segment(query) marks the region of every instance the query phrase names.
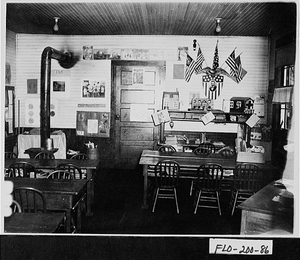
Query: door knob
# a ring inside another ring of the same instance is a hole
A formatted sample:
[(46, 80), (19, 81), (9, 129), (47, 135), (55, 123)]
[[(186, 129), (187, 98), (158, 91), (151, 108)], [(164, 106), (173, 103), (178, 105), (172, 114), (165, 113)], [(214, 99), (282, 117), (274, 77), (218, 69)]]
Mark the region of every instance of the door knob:
[(115, 120), (120, 120), (120, 115), (118, 114), (115, 115)]

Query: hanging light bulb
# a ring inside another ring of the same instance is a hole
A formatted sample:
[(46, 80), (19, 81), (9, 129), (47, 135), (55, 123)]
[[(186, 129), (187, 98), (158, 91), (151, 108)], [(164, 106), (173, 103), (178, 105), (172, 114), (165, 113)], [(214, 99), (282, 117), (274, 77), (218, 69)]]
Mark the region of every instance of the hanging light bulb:
[(58, 20), (61, 18), (57, 17), (54, 17), (55, 23), (55, 24), (53, 28), (53, 29), (56, 33), (59, 29), (58, 24)]
[(222, 32), (221, 31), (221, 27), (220, 24), (221, 18), (216, 18), (216, 27), (215, 31), (218, 33)]

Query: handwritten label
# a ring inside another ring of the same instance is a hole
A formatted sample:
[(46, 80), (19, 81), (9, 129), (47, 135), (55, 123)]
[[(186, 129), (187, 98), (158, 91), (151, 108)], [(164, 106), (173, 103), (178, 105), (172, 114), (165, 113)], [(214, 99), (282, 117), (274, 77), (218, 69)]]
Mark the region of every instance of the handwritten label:
[(209, 253), (212, 254), (223, 254), (246, 255), (272, 255), (273, 253), (273, 240), (261, 240), (255, 239), (251, 240), (245, 239), (218, 239), (210, 238), (209, 245)]

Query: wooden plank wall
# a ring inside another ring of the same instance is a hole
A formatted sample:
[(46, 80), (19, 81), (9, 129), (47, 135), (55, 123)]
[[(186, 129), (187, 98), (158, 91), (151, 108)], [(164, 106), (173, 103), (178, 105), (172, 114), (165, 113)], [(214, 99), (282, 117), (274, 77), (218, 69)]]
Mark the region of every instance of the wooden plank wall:
[[(10, 82), (5, 81), (5, 85), (11, 86), (15, 86), (16, 84), (16, 34), (10, 31), (7, 31), (6, 40), (6, 59), (5, 63), (10, 66), (10, 71), (11, 75)], [(16, 136), (14, 135), (10, 135), (5, 137), (5, 151), (9, 151), (9, 152), (13, 151), (13, 148), (16, 143)], [(4, 97), (5, 90), (4, 86), (1, 90), (1, 98)], [(3, 103), (3, 107), (4, 109), (4, 105)]]
[[(85, 77), (91, 77), (100, 78), (106, 80), (108, 87), (111, 83), (111, 75), (110, 60), (96, 60), (90, 61), (82, 59), (82, 49), (84, 45), (92, 45), (94, 49), (107, 48), (117, 49), (124, 48), (157, 50), (158, 55), (161, 59), (166, 60), (166, 78), (163, 91), (173, 91), (178, 90), (180, 93), (181, 109), (185, 110), (189, 108), (189, 92), (200, 92), (201, 97), (204, 97), (201, 75), (193, 75), (190, 82), (185, 82), (184, 79), (173, 79), (173, 64), (185, 64), (185, 56), (181, 54), (181, 61), (178, 60), (178, 47), (188, 47), (190, 55), (195, 59), (197, 51), (192, 50), (193, 39), (196, 39), (200, 45), (206, 61), (204, 64), (211, 67), (213, 62), (214, 52), (217, 41), (218, 41), (219, 60), (219, 65), (226, 69), (225, 60), (236, 46), (236, 55), (242, 53), (241, 57), (242, 65), (248, 72), (244, 79), (238, 84), (228, 78), (225, 77), (223, 90), (219, 98), (215, 102), (215, 109), (222, 109), (222, 99), (229, 99), (233, 96), (241, 96), (254, 97), (258, 95), (263, 95), (267, 98), (269, 67), (269, 51), (268, 38), (264, 37), (224, 37), (220, 36), (216, 37), (196, 36), (74, 36), (52, 35), (36, 35), (18, 34), (16, 46), (17, 47), (16, 66), (17, 70), (16, 79), (16, 99), (20, 100), (21, 106), (20, 122), (21, 127), (25, 127), (25, 102), (27, 98), (39, 98), (39, 94), (27, 94), (27, 79), (38, 79), (38, 87), (40, 83), (40, 74), (41, 54), (45, 47), (49, 46), (61, 51), (67, 51), (72, 52), (77, 56), (79, 60), (74, 67), (70, 69), (70, 96), (67, 98), (62, 97), (58, 102), (58, 106), (59, 116), (56, 125), (50, 126), (56, 128), (76, 128), (76, 113), (79, 103), (83, 103), (81, 96), (81, 79)], [(62, 69), (56, 60), (52, 60), (52, 70), (58, 70)], [(93, 100), (91, 102), (97, 102)]]
[(5, 85), (15, 86), (16, 84), (16, 34), (12, 32), (7, 30), (6, 41), (6, 64), (10, 66), (11, 72), (11, 82)]

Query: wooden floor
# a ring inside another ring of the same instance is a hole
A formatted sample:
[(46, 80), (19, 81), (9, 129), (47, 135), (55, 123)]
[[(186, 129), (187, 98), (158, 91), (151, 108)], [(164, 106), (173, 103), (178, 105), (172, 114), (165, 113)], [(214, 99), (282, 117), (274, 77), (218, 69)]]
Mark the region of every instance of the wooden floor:
[(150, 208), (146, 210), (141, 208), (142, 202), (143, 180), (141, 169), (133, 171), (123, 170), (100, 169), (97, 177), (95, 180), (95, 192), (94, 213), (94, 217), (84, 217), (82, 225), (82, 233), (87, 234), (130, 234), (187, 235), (238, 235), (240, 231), (240, 221), (241, 215), (238, 209), (233, 217), (230, 215), (228, 206), (229, 202), (229, 194), (223, 193), (221, 198), (222, 208), (222, 216), (219, 216), (217, 209), (199, 209), (196, 215), (193, 214), (193, 197), (189, 197), (189, 191), (190, 181), (186, 180), (181, 180), (178, 190), (178, 194), (180, 213), (176, 214), (175, 202), (172, 200), (158, 200), (156, 209), (153, 214)]

